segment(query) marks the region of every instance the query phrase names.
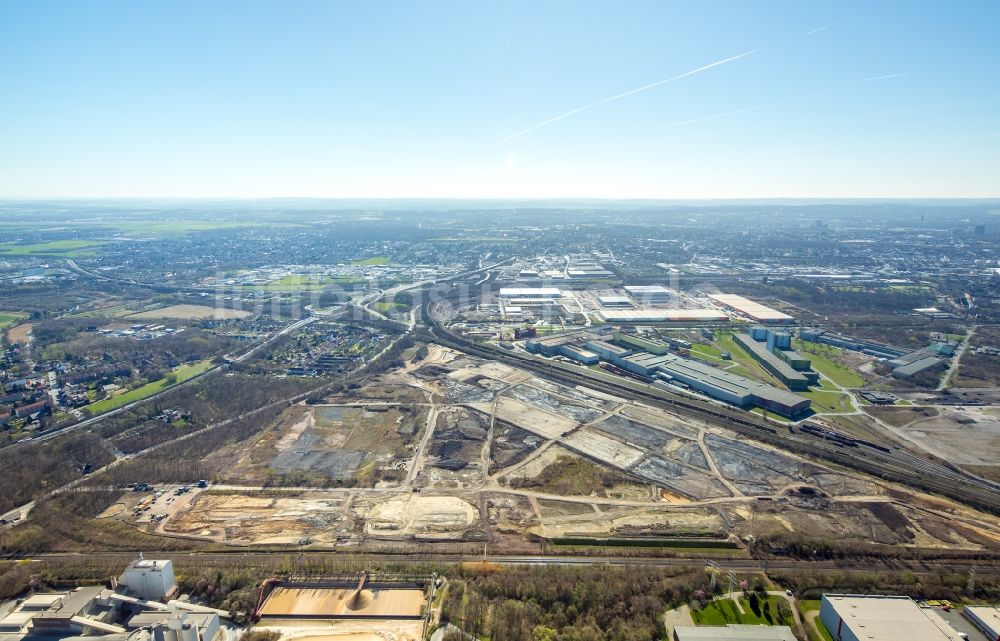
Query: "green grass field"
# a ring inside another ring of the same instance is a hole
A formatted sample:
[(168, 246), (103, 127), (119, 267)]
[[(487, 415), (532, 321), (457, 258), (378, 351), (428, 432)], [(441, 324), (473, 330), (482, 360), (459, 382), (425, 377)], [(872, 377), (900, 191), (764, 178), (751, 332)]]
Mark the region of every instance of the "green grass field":
[(25, 255), (44, 254), (71, 257), (81, 257), (92, 256), (96, 254), (96, 249), (107, 241), (97, 240), (71, 240), (67, 239), (43, 243), (22, 245), (13, 243), (0, 243), (0, 253), (8, 255)]
[(852, 412), (856, 409), (851, 402), (849, 396), (845, 393), (834, 391), (815, 390), (811, 389), (807, 391), (795, 392), (799, 395), (812, 400), (812, 409), (816, 412)]
[(720, 357), (723, 351), (714, 345), (703, 343), (693, 343), (689, 354), (694, 358), (716, 363), (728, 363)]
[(28, 316), (18, 312), (0, 312), (0, 330), (4, 330), (16, 324)]
[(768, 622), (764, 616), (757, 616), (752, 610), (747, 599), (743, 596), (738, 597), (745, 613), (741, 615), (735, 603), (730, 599), (717, 599), (707, 604), (700, 610), (696, 611), (692, 610), (692, 617), (697, 625), (712, 625), (719, 626), (729, 624), (766, 625), (778, 625), (777, 616), (777, 601), (783, 597), (768, 596), (760, 600), (761, 615), (766, 602), (772, 615), (772, 622)]
[[(799, 611), (802, 615), (803, 620), (808, 621), (810, 612), (819, 612), (821, 605), (821, 600), (798, 600)], [(809, 637), (814, 641), (833, 641), (832, 636), (826, 629), (821, 620), (817, 616), (816, 621), (816, 625), (821, 635), (817, 638), (811, 627), (807, 625), (809, 632)]]
[(826, 356), (839, 354), (842, 350), (831, 346), (819, 346), (811, 343), (795, 340), (792, 347), (811, 360), (812, 368), (839, 385), (850, 388), (863, 386), (865, 382), (864, 378), (850, 369)]
[(242, 221), (220, 220), (179, 219), (174, 220), (118, 221), (101, 222), (101, 227), (105, 227), (126, 233), (144, 236), (163, 236), (180, 235), (192, 232), (249, 228), (292, 227), (300, 227), (304, 225), (293, 223), (285, 223), (277, 221), (247, 220)]
[(382, 256), (377, 256), (361, 259), (355, 259), (350, 262), (353, 264), (367, 266), (374, 266), (387, 265), (389, 261), (388, 257)]
[[(193, 364), (179, 367), (163, 378), (126, 392), (91, 404), (83, 408), (91, 415), (97, 415), (149, 397), (203, 373), (213, 366), (210, 358)], [(169, 381), (172, 375), (175, 381)]]

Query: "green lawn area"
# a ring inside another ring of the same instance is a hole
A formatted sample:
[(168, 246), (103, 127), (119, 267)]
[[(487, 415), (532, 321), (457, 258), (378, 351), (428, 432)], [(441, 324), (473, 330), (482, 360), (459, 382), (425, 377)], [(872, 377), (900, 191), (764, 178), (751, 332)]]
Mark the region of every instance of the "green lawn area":
[(835, 355), (843, 350), (830, 346), (822, 346), (806, 342), (794, 340), (793, 348), (807, 356), (811, 360), (812, 368), (839, 385), (852, 388), (864, 386), (865, 380), (859, 374), (829, 358), (826, 354)]
[[(731, 599), (718, 599), (708, 603), (703, 609), (696, 611), (692, 610), (692, 617), (697, 625), (725, 625), (729, 623), (755, 625), (779, 625), (777, 602), (783, 598), (770, 595), (760, 600), (761, 616), (756, 615), (751, 609), (748, 599), (741, 596), (739, 599), (745, 614), (741, 614)], [(764, 616), (765, 603), (771, 614), (772, 618), (770, 623)]]
[(355, 259), (350, 262), (353, 264), (367, 266), (374, 266), (385, 265), (389, 263), (388, 257), (384, 256), (377, 256), (361, 259)]
[(856, 409), (850, 401), (850, 397), (845, 393), (834, 391), (811, 390), (796, 392), (796, 393), (812, 401), (812, 409), (817, 412), (852, 412)]
[(691, 357), (718, 363), (727, 363), (720, 357), (723, 351), (712, 344), (701, 343), (693, 343), (690, 351)]
[[(149, 397), (177, 384), (181, 383), (203, 373), (212, 367), (211, 358), (191, 364), (179, 367), (163, 378), (126, 392), (91, 404), (83, 408), (91, 415), (97, 415)], [(175, 379), (172, 383), (171, 376)]]
[(389, 312), (395, 309), (405, 308), (405, 305), (398, 303), (391, 303), (384, 301), (377, 301), (373, 306), (375, 310), (379, 312), (384, 314)]
[(27, 315), (17, 312), (0, 312), (0, 331), (16, 324), (20, 321), (27, 317)]
[(0, 253), (10, 255), (53, 254), (72, 257), (94, 256), (96, 249), (106, 242), (101, 240), (72, 240), (68, 239), (35, 244), (0, 243)]
[[(821, 605), (821, 600), (798, 600), (799, 610), (804, 621), (808, 621), (810, 612), (819, 612)], [(826, 629), (821, 620), (817, 616), (816, 623), (820, 633), (820, 638), (817, 638), (813, 632), (811, 627), (807, 625), (810, 637), (814, 641), (833, 641), (832, 636)]]
[(732, 334), (720, 334), (716, 333), (717, 338), (715, 342), (715, 346), (720, 352), (727, 351), (731, 353), (733, 362), (740, 364), (740, 369), (730, 369), (731, 373), (738, 374), (753, 379), (780, 386), (781, 385), (763, 369), (734, 340)]
[[(791, 423), (794, 421), (772, 411), (766, 413), (766, 415), (769, 420), (785, 423)], [(763, 417), (765, 414), (765, 409), (758, 407), (756, 407), (749, 411)]]

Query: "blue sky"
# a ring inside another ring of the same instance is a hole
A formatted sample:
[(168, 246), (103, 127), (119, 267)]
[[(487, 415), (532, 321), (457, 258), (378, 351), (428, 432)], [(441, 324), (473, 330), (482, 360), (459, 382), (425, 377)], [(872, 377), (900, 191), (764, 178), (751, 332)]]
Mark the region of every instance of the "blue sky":
[(61, 2), (0, 0), (0, 197), (479, 197), (732, 198), (746, 197), (1000, 197), (1000, 10), (999, 2), (585, 2), (486, 2), (292, 1), (282, 2)]

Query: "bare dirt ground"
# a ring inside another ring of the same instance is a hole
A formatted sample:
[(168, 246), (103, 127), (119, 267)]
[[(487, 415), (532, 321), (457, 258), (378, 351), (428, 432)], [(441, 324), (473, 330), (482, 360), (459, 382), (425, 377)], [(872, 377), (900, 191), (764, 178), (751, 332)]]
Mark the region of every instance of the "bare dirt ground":
[(261, 631), (274, 631), (281, 635), (279, 641), (415, 641), (422, 637), (423, 621), (393, 620), (342, 620), (318, 622), (314, 620), (308, 621), (283, 620), (279, 622), (266, 620), (252, 629)]
[(33, 323), (23, 323), (8, 330), (7, 334), (8, 342), (12, 344), (21, 345), (29, 345), (31, 340), (30, 334)]
[[(662, 410), (583, 389), (542, 381), (512, 367), (490, 363), (435, 346), (425, 359), (372, 378), (362, 389), (313, 406), (295, 405), (259, 437), (235, 445), (224, 454), (236, 461), (227, 492), (210, 492), (175, 510), (161, 526), (167, 531), (240, 544), (285, 542), (323, 545), (482, 542), (511, 549), (534, 549), (532, 536), (653, 537), (695, 536), (736, 541), (772, 533), (911, 546), (974, 549), (1000, 546), (1000, 519), (869, 477), (811, 461)], [(914, 408), (892, 408), (906, 411), (908, 429), (922, 430), (938, 441), (991, 438), (985, 428), (1000, 419), (987, 411), (962, 411), (969, 420), (925, 416)], [(291, 494), (260, 493), (260, 483), (275, 474), (302, 480)], [(362, 458), (341, 470), (327, 464), (351, 453)], [(323, 489), (314, 483), (331, 484), (335, 473), (340, 486)], [(583, 491), (572, 483), (587, 483)]]
[(243, 310), (237, 310), (226, 308), (187, 304), (177, 304), (158, 309), (132, 314), (124, 318), (139, 320), (159, 319), (202, 320), (206, 319), (221, 320), (243, 318), (249, 317), (251, 312)]
[(315, 494), (289, 497), (274, 497), (255, 495), (205, 492), (187, 509), (164, 523), (164, 530), (169, 533), (189, 535), (210, 540), (247, 544), (298, 544), (307, 539), (315, 544), (332, 544), (352, 531), (353, 523), (345, 511), (345, 500)]

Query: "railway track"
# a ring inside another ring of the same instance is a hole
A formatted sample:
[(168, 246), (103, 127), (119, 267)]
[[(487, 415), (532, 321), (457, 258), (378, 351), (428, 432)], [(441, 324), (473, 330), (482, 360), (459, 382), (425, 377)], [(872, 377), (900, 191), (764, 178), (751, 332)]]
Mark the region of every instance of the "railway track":
[(804, 455), (817, 457), (888, 480), (896, 481), (957, 500), (977, 508), (1000, 514), (1000, 485), (968, 475), (959, 469), (922, 458), (900, 448), (848, 447), (749, 418), (745, 413), (740, 413), (630, 381), (614, 381), (610, 375), (599, 375), (590, 370), (584, 372), (573, 366), (554, 361), (545, 361), (473, 342), (448, 330), (433, 312), (428, 301), (422, 308), (423, 317), (437, 340), (443, 345), (476, 356), (506, 363), (564, 384), (585, 386), (643, 401), (669, 411), (714, 423), (748, 436)]
[[(542, 565), (561, 566), (589, 566), (702, 567), (711, 559), (723, 569), (744, 572), (805, 571), (909, 572), (914, 574), (967, 573), (973, 566), (978, 575), (1000, 576), (1000, 560), (976, 558), (896, 559), (872, 559), (807, 560), (787, 558), (753, 559), (749, 558), (713, 557), (708, 553), (695, 556), (657, 557), (595, 555), (515, 555), (502, 554), (485, 556), (485, 562), (503, 566)], [(245, 564), (283, 562), (308, 566), (311, 561), (336, 559), (346, 564), (360, 564), (373, 569), (380, 566), (482, 563), (484, 556), (453, 553), (343, 553), (316, 551), (298, 553), (287, 550), (257, 550), (235, 549), (228, 551), (200, 552), (159, 552), (148, 549), (140, 553), (172, 560), (176, 563), (223, 564), (237, 562)], [(118, 551), (114, 552), (51, 553), (17, 556), (8, 554), (4, 558), (21, 562), (51, 562), (98, 561), (129, 563), (140, 555), (139, 551)]]

